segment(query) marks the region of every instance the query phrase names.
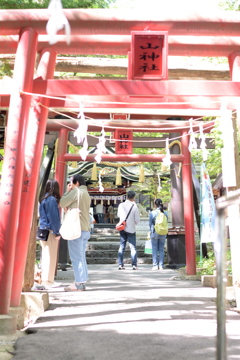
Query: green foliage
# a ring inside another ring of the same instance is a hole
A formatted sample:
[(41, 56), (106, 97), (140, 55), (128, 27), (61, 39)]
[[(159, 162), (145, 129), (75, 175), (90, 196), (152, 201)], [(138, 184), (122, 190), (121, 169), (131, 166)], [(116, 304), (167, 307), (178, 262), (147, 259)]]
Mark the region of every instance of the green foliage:
[[(199, 256), (197, 256), (196, 266), (200, 269), (197, 272), (198, 275), (213, 275), (213, 274), (216, 269), (216, 260), (213, 251), (208, 251), (208, 259), (205, 258), (201, 260)], [(226, 253), (226, 261), (230, 264), (227, 266), (227, 270), (228, 274), (231, 274), (232, 273), (231, 262), (231, 252), (229, 248)]]
[[(171, 184), (168, 172), (167, 174), (166, 174), (161, 171), (161, 164), (159, 163), (155, 163), (149, 162), (151, 163), (144, 163), (144, 168), (149, 170), (149, 173), (153, 175), (152, 176), (146, 178), (147, 184), (145, 190), (140, 190), (141, 192), (142, 193), (146, 195), (150, 195), (152, 199), (161, 198), (163, 202), (164, 203), (168, 203), (171, 199)], [(161, 178), (161, 188), (159, 188), (158, 178), (158, 174)]]
[[(1, 0), (0, 5), (0, 9), (22, 9), (47, 8), (49, 4), (50, 0)], [(114, 0), (62, 0), (62, 4), (64, 9), (71, 8), (108, 8), (110, 4), (114, 3), (116, 1)]]
[(221, 2), (220, 0), (219, 6), (223, 8), (225, 10), (240, 11), (240, 7), (239, 0), (222, 0)]
[(208, 254), (209, 258), (207, 259), (205, 258), (201, 260), (198, 256), (197, 259), (197, 268), (199, 268), (202, 270), (197, 271), (197, 274), (200, 275), (213, 275), (214, 270), (216, 269), (216, 265), (214, 253), (213, 251), (209, 251)]
[(8, 61), (6, 60), (1, 60), (0, 63), (0, 78), (1, 78), (7, 75), (8, 76), (12, 76), (12, 72)]
[[(3, 161), (0, 161), (0, 174), (1, 176), (2, 172)], [(0, 149), (0, 153), (4, 158), (4, 150), (2, 149)]]
[[(206, 135), (207, 136), (213, 139), (215, 145), (215, 149), (209, 149), (208, 152), (208, 157), (206, 162), (206, 166), (209, 173), (210, 178), (214, 181), (219, 173), (221, 173), (222, 166), (221, 155), (221, 150), (223, 146), (222, 134), (219, 127), (219, 123), (217, 120), (216, 123), (215, 127), (211, 132), (210, 134)], [(194, 164), (200, 164), (203, 162), (202, 155), (202, 151), (198, 150), (193, 150), (191, 154)], [(197, 136), (200, 137), (200, 135)]]
[[(209, 149), (208, 152), (208, 157), (206, 163), (207, 170), (208, 170), (211, 181), (214, 181), (218, 175), (222, 172), (222, 168), (221, 149), (223, 148), (223, 144), (222, 133), (220, 130), (220, 125), (219, 121), (216, 120), (216, 124), (214, 128), (211, 132), (210, 134), (206, 134), (206, 136), (213, 139), (215, 145), (215, 149)], [(194, 164), (200, 164), (203, 162), (202, 155), (202, 151), (198, 150), (193, 150), (191, 155), (193, 160)], [(238, 131), (237, 135), (238, 143), (238, 153), (240, 153), (240, 135)]]

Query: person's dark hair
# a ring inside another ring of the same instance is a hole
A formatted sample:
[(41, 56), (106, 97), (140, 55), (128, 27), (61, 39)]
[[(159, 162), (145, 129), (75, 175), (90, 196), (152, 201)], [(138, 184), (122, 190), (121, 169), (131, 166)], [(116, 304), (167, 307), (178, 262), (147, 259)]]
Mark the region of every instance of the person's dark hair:
[(42, 200), (48, 198), (50, 196), (54, 196), (56, 198), (58, 203), (59, 203), (61, 197), (60, 194), (59, 184), (57, 180), (53, 179), (48, 179), (45, 187), (44, 194), (42, 198)]
[(82, 185), (86, 185), (86, 182), (83, 176), (79, 174), (75, 174), (75, 176), (74, 174), (72, 178), (72, 182), (75, 186), (77, 182), (78, 182), (80, 186)]
[(160, 209), (161, 212), (164, 212), (163, 204), (161, 199), (156, 199), (155, 202), (156, 207)]
[(128, 190), (127, 197), (129, 200), (130, 200), (135, 198), (136, 194), (134, 191), (130, 190), (129, 192)]

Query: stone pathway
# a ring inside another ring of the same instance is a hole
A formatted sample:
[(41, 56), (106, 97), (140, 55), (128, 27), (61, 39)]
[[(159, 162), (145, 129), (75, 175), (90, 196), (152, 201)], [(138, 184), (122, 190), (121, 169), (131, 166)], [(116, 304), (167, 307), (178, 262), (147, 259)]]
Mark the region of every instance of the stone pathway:
[[(64, 360), (68, 359), (101, 360), (112, 359), (116, 360), (177, 359), (211, 360), (216, 358), (216, 309), (215, 302), (216, 290), (212, 288), (202, 288), (200, 281), (184, 280), (176, 281), (172, 280), (178, 274), (175, 270), (152, 271), (150, 265), (143, 265), (135, 272), (127, 265), (126, 270), (118, 271), (115, 265), (90, 265), (87, 291), (67, 293), (63, 291), (63, 286), (49, 291), (51, 306), (31, 327), (29, 331), (34, 333), (16, 340), (16, 354), (12, 360)], [(239, 314), (233, 311), (227, 311), (228, 359), (240, 359), (240, 337)], [(64, 285), (72, 283), (74, 273), (70, 270), (66, 272), (58, 272), (58, 281)]]

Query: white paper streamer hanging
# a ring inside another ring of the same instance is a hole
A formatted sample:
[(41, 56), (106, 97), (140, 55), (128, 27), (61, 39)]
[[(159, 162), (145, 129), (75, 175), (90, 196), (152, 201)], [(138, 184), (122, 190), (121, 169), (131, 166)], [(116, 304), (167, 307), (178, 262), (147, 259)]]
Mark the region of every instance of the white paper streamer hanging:
[(171, 157), (169, 147), (169, 138), (167, 138), (166, 141), (166, 156), (162, 159), (162, 163), (165, 164), (163, 165), (168, 167), (172, 164)]
[(85, 137), (84, 141), (83, 146), (80, 150), (79, 153), (82, 159), (85, 161), (87, 157), (88, 153), (88, 144), (87, 137)]
[(194, 149), (197, 149), (197, 142), (196, 142), (192, 126), (192, 121), (193, 121), (192, 117), (189, 121), (190, 125), (190, 129), (188, 133), (189, 133), (190, 137), (189, 142), (189, 146), (188, 148), (190, 152)]
[(70, 40), (71, 30), (70, 25), (63, 11), (61, 0), (51, 0), (49, 4), (48, 9), (51, 15), (46, 27), (47, 34), (49, 35), (49, 44), (52, 45), (57, 43), (57, 37), (56, 35), (58, 31), (63, 29), (65, 27), (66, 41), (68, 45), (70, 44)]
[(74, 135), (76, 138), (77, 136), (77, 142), (80, 144), (84, 142), (84, 140), (87, 136), (88, 124), (85, 118), (84, 112), (83, 110), (83, 106), (81, 102), (80, 105), (80, 111), (78, 115), (79, 120), (80, 119), (78, 123), (79, 123), (78, 128), (75, 130)]
[(231, 110), (228, 110), (226, 102), (222, 101), (221, 106), (220, 129), (222, 133), (223, 143), (223, 147), (221, 150), (222, 159), (222, 163), (223, 187), (229, 187), (236, 186), (236, 174), (234, 142), (234, 133), (232, 120), (231, 115)]
[(207, 160), (208, 152), (206, 148), (205, 135), (203, 131), (203, 126), (201, 125), (199, 125), (201, 139), (201, 143), (200, 147), (202, 150), (202, 156), (204, 163)]
[(158, 178), (158, 192), (160, 192), (162, 188), (161, 183), (161, 179), (159, 174), (157, 174)]
[(100, 163), (102, 159), (102, 154), (107, 152), (107, 150), (105, 146), (106, 139), (105, 136), (106, 132), (105, 134), (104, 128), (102, 128), (101, 136), (99, 138), (99, 143), (97, 145), (96, 154), (95, 158), (94, 158), (97, 163)]
[(99, 191), (102, 193), (104, 191), (104, 187), (103, 187), (101, 178), (101, 174), (99, 172)]

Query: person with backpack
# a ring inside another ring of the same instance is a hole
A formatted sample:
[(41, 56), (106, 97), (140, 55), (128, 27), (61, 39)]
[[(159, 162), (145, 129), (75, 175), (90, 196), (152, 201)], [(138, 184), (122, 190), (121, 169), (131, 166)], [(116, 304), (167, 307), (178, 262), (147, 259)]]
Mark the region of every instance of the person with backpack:
[(155, 206), (157, 208), (150, 212), (149, 218), (150, 236), (152, 246), (152, 255), (153, 265), (152, 270), (162, 270), (164, 266), (164, 248), (167, 232), (168, 234), (168, 219), (167, 214), (164, 210), (163, 204), (161, 199), (155, 199)]
[(119, 204), (118, 210), (118, 214), (117, 214), (120, 219), (119, 224), (126, 221), (126, 225), (124, 229), (120, 231), (120, 244), (118, 252), (118, 270), (125, 270), (124, 263), (124, 252), (128, 241), (131, 253), (132, 267), (133, 270), (138, 270), (137, 263), (136, 236), (136, 226), (140, 221), (140, 217), (138, 208), (135, 202), (135, 197), (136, 195), (134, 191), (130, 190), (127, 194), (127, 200), (123, 203)]

